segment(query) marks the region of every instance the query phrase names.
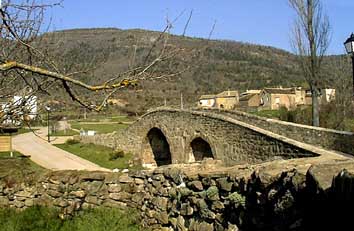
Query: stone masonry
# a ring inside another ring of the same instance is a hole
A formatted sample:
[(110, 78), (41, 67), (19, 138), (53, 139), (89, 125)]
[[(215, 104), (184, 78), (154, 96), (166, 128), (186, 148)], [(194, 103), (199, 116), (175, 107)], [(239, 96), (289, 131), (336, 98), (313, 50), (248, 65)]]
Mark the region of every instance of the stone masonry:
[(124, 131), (117, 133), (107, 134), (90, 137), (80, 137), (81, 142), (100, 144), (135, 154), (136, 159), (139, 159), (142, 164), (146, 166), (156, 166), (155, 157), (155, 152), (148, 137), (149, 132), (153, 129), (158, 129), (165, 138), (168, 146), (171, 157), (171, 162), (175, 164), (184, 163), (191, 163), (195, 161), (194, 151), (191, 146), (192, 140), (201, 139), (208, 143), (214, 159), (221, 160), (227, 166), (231, 166), (235, 164), (250, 163), (257, 163), (279, 159), (285, 159), (318, 156), (322, 154), (314, 149), (311, 144), (317, 145), (316, 139), (321, 139), (321, 137), (329, 137), (330, 143), (325, 143), (324, 148), (336, 149), (334, 146), (335, 140), (342, 138), (346, 140), (354, 139), (352, 133), (337, 132), (304, 128), (299, 128), (292, 126), (274, 124), (277, 129), (272, 128), (271, 124), (262, 124), (267, 122), (262, 120), (258, 123), (253, 121), (259, 121), (251, 116), (248, 124), (247, 115), (237, 114), (237, 117), (230, 113), (221, 111), (217, 113), (213, 111), (195, 111), (168, 109), (159, 109), (146, 114)]
[(154, 230), (183, 230), (207, 231), (218, 230), (222, 231), (249, 230), (348, 230), (339, 228), (351, 223), (350, 210), (354, 200), (353, 192), (354, 170), (352, 161), (333, 161), (312, 166), (292, 168), (290, 163), (286, 164), (291, 168), (278, 167), (282, 162), (264, 165), (244, 165), (221, 169), (207, 171), (208, 166), (200, 167), (177, 168), (173, 166), (161, 167), (154, 170), (133, 172), (129, 175), (116, 173), (67, 171), (51, 172), (31, 184), (27, 182), (11, 182), (5, 177), (0, 180), (0, 206), (22, 209), (35, 205), (41, 205), (54, 206), (61, 209), (63, 217), (71, 216), (80, 210), (99, 206), (114, 207), (124, 209), (129, 207), (137, 209), (141, 215), (143, 225)]

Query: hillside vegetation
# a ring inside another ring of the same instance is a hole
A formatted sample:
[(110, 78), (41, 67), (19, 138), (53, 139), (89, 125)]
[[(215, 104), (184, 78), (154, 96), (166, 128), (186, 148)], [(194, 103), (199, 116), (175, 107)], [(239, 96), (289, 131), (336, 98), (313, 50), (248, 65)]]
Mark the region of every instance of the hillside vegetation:
[[(272, 47), (249, 44), (232, 41), (212, 40), (171, 35), (169, 41), (170, 46), (184, 48), (173, 60), (157, 67), (157, 73), (169, 70), (176, 72), (183, 71), (180, 75), (170, 78), (152, 81), (143, 81), (134, 89), (126, 89), (113, 96), (129, 102), (129, 110), (141, 112), (153, 107), (164, 105), (165, 98), (168, 106), (179, 106), (181, 92), (186, 105), (194, 105), (200, 95), (220, 92), (229, 89), (243, 90), (266, 87), (279, 86), (289, 87), (294, 86), (306, 86), (296, 62), (296, 57), (291, 53)], [(45, 34), (42, 43), (53, 51), (53, 55), (60, 57), (63, 66), (69, 69), (94, 69), (91, 74), (82, 74), (82, 78), (92, 83), (110, 79), (118, 73), (125, 71), (134, 63), (141, 63), (160, 33), (146, 30), (122, 30), (111, 28), (105, 29), (78, 29), (61, 31)], [(324, 82), (329, 81), (332, 74), (323, 72)], [(90, 97), (89, 93), (81, 92), (83, 96)], [(329, 60), (337, 58), (333, 57)]]

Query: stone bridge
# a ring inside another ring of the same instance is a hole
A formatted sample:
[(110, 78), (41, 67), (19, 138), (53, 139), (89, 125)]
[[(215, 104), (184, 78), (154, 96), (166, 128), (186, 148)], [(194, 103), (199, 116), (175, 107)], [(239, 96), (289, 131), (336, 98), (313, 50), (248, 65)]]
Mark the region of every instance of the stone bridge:
[(227, 166), (246, 163), (251, 164), (272, 160), (337, 155), (349, 155), (353, 142), (353, 133), (313, 127), (265, 119), (240, 112), (205, 110), (180, 110), (163, 108), (152, 111), (146, 114), (124, 131), (119, 133), (82, 138), (82, 142), (91, 142), (101, 144), (133, 153), (145, 166), (156, 166), (171, 164), (191, 163), (200, 161), (206, 158), (212, 158), (220, 161)]

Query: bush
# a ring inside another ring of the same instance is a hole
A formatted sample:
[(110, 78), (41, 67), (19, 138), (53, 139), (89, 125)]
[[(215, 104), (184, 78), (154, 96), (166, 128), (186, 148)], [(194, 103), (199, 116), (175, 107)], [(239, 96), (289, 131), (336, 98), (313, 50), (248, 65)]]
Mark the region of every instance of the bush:
[(65, 144), (70, 145), (74, 145), (79, 143), (81, 142), (75, 139), (68, 139), (65, 143)]
[(125, 155), (125, 153), (121, 150), (117, 150), (109, 154), (109, 160), (111, 161), (115, 160), (119, 158), (123, 158)]

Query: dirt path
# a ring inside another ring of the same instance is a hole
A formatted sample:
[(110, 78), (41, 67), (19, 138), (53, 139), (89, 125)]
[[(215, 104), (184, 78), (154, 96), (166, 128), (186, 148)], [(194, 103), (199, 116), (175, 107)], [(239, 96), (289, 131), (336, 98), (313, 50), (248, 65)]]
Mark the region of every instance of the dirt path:
[(88, 170), (92, 171), (96, 170), (101, 171), (111, 171), (95, 164), (70, 153), (56, 147), (50, 144), (46, 141), (46, 137), (47, 133), (46, 128), (40, 128), (36, 133), (41, 137), (38, 137), (31, 132), (18, 135), (13, 138), (13, 148), (18, 151), (25, 155), (30, 156), (30, 159), (36, 163), (48, 169), (55, 170)]

